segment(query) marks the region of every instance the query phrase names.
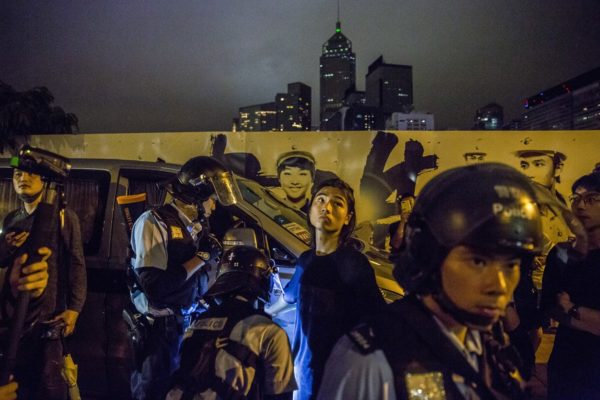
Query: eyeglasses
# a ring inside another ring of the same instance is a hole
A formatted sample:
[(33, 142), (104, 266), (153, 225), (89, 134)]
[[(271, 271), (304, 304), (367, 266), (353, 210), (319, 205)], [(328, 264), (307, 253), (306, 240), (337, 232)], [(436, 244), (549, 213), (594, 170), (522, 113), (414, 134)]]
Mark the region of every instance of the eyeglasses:
[(600, 204), (600, 193), (596, 192), (589, 192), (582, 195), (576, 194), (570, 196), (569, 199), (572, 205), (577, 205), (581, 202), (588, 206), (592, 206)]

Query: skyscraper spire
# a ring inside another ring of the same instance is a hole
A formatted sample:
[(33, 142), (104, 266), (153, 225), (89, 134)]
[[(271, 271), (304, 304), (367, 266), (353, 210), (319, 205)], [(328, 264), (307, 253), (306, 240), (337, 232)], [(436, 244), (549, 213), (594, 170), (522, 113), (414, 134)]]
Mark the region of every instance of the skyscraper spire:
[(340, 33), (341, 31), (340, 13), (340, 0), (338, 0), (337, 3), (337, 16), (336, 29), (336, 33)]
[(341, 33), (340, 10), (340, 0), (338, 1), (336, 28), (335, 32), (322, 46), (322, 54), (320, 58), (320, 118), (322, 126), (339, 108), (343, 106), (344, 100), (347, 94), (355, 90), (356, 74), (356, 59), (355, 55), (352, 51), (352, 43), (345, 35)]

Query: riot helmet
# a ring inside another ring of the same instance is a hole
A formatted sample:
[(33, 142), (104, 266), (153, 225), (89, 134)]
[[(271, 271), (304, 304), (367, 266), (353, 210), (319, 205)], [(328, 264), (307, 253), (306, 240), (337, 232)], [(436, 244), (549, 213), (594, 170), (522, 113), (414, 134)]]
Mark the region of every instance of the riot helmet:
[(497, 163), (481, 163), (448, 170), (438, 175), (428, 182), (418, 195), (414, 208), (408, 220), (403, 245), (394, 270), (394, 276), (401, 286), (409, 292), (423, 294), (435, 293), (442, 290), (439, 279), (441, 265), (450, 250), (459, 244), (497, 252), (513, 252), (521, 255), (523, 263), (532, 263), (533, 257), (543, 249), (543, 238), (540, 211), (540, 202), (536, 195), (536, 189), (528, 178), (512, 167)]
[(211, 195), (216, 194), (218, 201), (223, 205), (227, 206), (237, 203), (241, 197), (233, 176), (221, 163), (213, 158), (206, 156), (197, 156), (189, 160), (183, 165), (175, 178), (168, 182), (167, 189), (173, 197), (188, 204), (200, 204), (208, 199)]
[(213, 298), (236, 294), (247, 295), (254, 298), (257, 298), (264, 302), (268, 302), (273, 282), (273, 276), (276, 270), (263, 253), (255, 247), (243, 245), (239, 245), (230, 248), (224, 253), (217, 270), (217, 277), (214, 283), (203, 296), (210, 302)]

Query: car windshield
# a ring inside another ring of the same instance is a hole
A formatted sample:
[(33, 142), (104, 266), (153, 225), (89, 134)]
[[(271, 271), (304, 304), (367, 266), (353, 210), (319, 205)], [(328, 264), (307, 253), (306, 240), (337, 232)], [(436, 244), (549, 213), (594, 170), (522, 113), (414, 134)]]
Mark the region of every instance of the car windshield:
[(302, 211), (296, 210), (285, 204), (269, 189), (253, 181), (243, 178), (237, 177), (237, 183), (244, 199), (271, 219), (306, 244), (310, 246), (310, 232), (308, 228), (305, 214)]

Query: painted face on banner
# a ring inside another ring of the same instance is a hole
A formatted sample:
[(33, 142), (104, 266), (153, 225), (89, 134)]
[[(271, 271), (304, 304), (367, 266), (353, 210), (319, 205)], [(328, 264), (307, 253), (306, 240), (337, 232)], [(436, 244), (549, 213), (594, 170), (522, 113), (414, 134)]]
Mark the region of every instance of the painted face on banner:
[(521, 257), (510, 254), (495, 253), (487, 251), (482, 251), (466, 246), (457, 246), (452, 249), (442, 264), (441, 271), (442, 285), (444, 290), (453, 303), (463, 311), (489, 318), (494, 323), (504, 314), (506, 307), (512, 299), (513, 293), (519, 281)]
[(285, 167), (281, 172), (279, 176), (280, 184), (289, 200), (296, 202), (300, 201), (308, 197), (308, 194), (312, 185), (312, 179), (311, 172), (308, 170), (295, 167)]
[(486, 154), (487, 153), (477, 152), (472, 152), (470, 153), (465, 153), (464, 156), (465, 161), (467, 165), (485, 162)]
[(528, 176), (531, 180), (549, 188), (553, 185), (555, 178), (555, 168), (552, 156), (540, 154), (528, 157), (520, 157), (520, 167), (523, 173)]

